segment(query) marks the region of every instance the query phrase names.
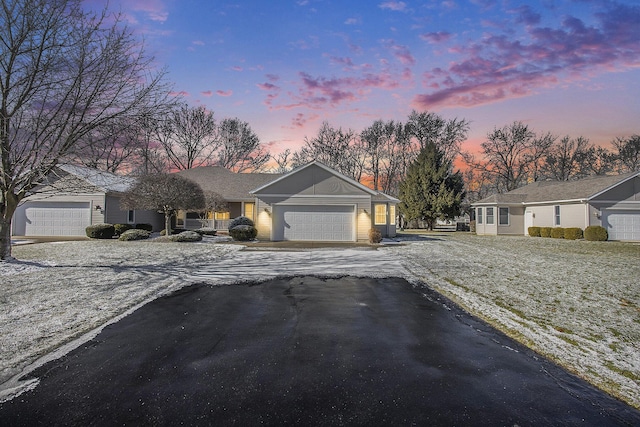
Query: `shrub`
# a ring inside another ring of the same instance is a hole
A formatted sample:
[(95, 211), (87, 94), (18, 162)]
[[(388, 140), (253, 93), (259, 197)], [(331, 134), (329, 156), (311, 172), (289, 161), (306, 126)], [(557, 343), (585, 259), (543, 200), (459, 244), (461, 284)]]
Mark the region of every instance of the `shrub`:
[[(187, 231), (187, 230), (180, 228), (174, 228), (176, 229), (171, 229), (171, 234), (179, 234), (183, 232)], [(160, 235), (162, 236), (166, 235), (166, 229), (164, 229), (160, 231)]]
[(174, 242), (194, 242), (201, 241), (203, 236), (194, 231), (183, 231), (183, 232), (169, 236), (169, 239)]
[(554, 227), (556, 228), (552, 228), (550, 233), (550, 237), (558, 239), (560, 239), (564, 238), (564, 228), (558, 227)]
[(533, 226), (528, 228), (528, 232), (529, 236), (534, 237), (541, 237), (541, 227)]
[(204, 227), (193, 231), (201, 235), (216, 236), (217, 232), (217, 230), (213, 228), (208, 227)]
[(369, 243), (373, 244), (377, 244), (381, 242), (382, 240), (382, 235), (380, 231), (376, 228), (371, 228), (368, 233), (369, 237)]
[(606, 241), (608, 238), (608, 234), (605, 228), (600, 226), (588, 226), (584, 231), (584, 238), (589, 241)]
[(228, 226), (229, 230), (238, 226), (243, 225), (251, 226), (255, 226), (254, 222), (249, 218), (244, 216), (240, 216), (231, 220)]
[(564, 229), (564, 238), (568, 240), (573, 240), (582, 239), (583, 235), (583, 232), (581, 228), (573, 227), (569, 228)]
[(229, 234), (234, 240), (241, 241), (246, 241), (254, 239), (257, 235), (257, 230), (254, 226), (250, 225), (238, 225), (229, 229)]
[(134, 227), (132, 226), (133, 225), (120, 223), (121, 224), (114, 224), (115, 234), (119, 236), (120, 235), (121, 235), (128, 230), (132, 229)]
[(552, 228), (550, 227), (541, 227), (540, 230), (540, 236), (543, 237), (550, 237)]
[(135, 224), (135, 229), (139, 229), (144, 230), (151, 232), (153, 231), (153, 227), (152, 224), (142, 223), (138, 223), (140, 224)]
[(115, 234), (115, 228), (113, 224), (104, 223), (100, 224), (97, 224), (86, 227), (86, 234), (89, 238), (102, 239), (111, 239)]
[(144, 240), (150, 238), (151, 232), (146, 230), (138, 229), (130, 229), (125, 231), (120, 235), (119, 240), (123, 241)]

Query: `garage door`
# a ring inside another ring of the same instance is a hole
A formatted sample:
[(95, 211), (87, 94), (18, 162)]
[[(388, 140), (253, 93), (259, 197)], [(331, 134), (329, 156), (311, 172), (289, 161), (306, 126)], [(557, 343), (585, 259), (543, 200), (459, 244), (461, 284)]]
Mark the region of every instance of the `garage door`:
[(640, 241), (640, 211), (605, 210), (603, 213), (603, 224), (607, 229), (610, 240), (637, 241)]
[(15, 218), (14, 235), (37, 236), (84, 236), (86, 227), (90, 224), (90, 203), (62, 202), (28, 202), (18, 208)]
[(315, 241), (355, 241), (355, 215), (353, 206), (274, 206), (274, 240)]

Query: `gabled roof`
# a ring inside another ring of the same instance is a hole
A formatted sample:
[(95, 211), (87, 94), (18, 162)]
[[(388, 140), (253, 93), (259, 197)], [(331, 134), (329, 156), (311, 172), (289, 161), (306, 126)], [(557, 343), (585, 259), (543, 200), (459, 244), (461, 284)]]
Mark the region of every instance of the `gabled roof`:
[(306, 164), (291, 171), (270, 182), (268, 182), (263, 185), (253, 189), (250, 193), (254, 194), (262, 191), (272, 185), (273, 185), (314, 165), (319, 167), (339, 178), (347, 182), (361, 190), (375, 197), (379, 193), (375, 191), (340, 173), (316, 160)]
[(206, 192), (214, 192), (218, 194), (228, 201), (236, 201), (254, 199), (249, 190), (277, 179), (283, 174), (255, 173), (236, 173), (222, 167), (216, 166), (205, 166), (181, 171), (176, 174), (196, 182)]
[(134, 185), (136, 181), (134, 178), (118, 175), (108, 172), (82, 166), (72, 165), (60, 165), (59, 168), (65, 172), (83, 180), (93, 186), (106, 193), (115, 192), (121, 193), (129, 190)]
[(503, 194), (495, 194), (472, 204), (472, 205), (489, 204), (523, 204), (552, 202), (587, 201), (618, 185), (623, 183), (640, 175), (640, 171), (618, 175), (590, 177), (574, 181), (541, 181), (535, 182)]

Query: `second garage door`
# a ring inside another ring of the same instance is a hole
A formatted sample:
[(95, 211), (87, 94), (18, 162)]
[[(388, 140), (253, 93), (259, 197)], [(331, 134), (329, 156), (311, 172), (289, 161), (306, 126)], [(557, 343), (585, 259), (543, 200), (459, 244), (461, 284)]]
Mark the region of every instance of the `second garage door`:
[(27, 202), (19, 207), (15, 216), (14, 235), (35, 236), (84, 236), (86, 227), (90, 224), (90, 207), (89, 203), (62, 202)]
[(273, 240), (314, 241), (355, 241), (355, 215), (353, 206), (327, 206), (287, 205), (287, 206), (274, 206), (274, 231)]
[(610, 210), (603, 210), (603, 223), (606, 227), (609, 235), (609, 240), (636, 241), (640, 241), (640, 212), (636, 211)]

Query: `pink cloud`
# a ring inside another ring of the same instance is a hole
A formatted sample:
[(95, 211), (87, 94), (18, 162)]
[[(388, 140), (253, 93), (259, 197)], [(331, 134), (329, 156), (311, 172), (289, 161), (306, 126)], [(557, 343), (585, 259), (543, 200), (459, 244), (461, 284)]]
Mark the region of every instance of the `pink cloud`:
[(233, 95), (233, 91), (231, 90), (225, 91), (221, 90), (217, 90), (216, 93), (218, 96), (225, 97), (229, 97)]
[(387, 43), (392, 53), (396, 58), (398, 60), (404, 65), (414, 65), (416, 61), (412, 54), (407, 46), (398, 45), (392, 40), (388, 40)]
[(472, 106), (499, 101), (503, 99), (530, 95), (540, 88), (578, 81), (586, 77), (614, 70), (619, 71), (640, 66), (640, 25), (640, 6), (629, 6), (614, 4), (606, 4), (607, 9), (595, 14), (595, 23), (590, 25), (575, 17), (565, 16), (558, 27), (537, 26), (541, 17), (529, 7), (521, 7), (513, 11), (515, 24), (524, 24), (528, 38), (514, 39), (511, 35), (487, 34), (482, 41), (465, 46), (458, 46), (448, 51), (461, 57), (451, 63), (446, 70), (435, 68), (425, 73), (423, 86), (432, 90), (414, 97), (413, 104), (415, 108), (432, 108), (436, 106)]
[(171, 96), (184, 97), (188, 97), (190, 96), (189, 92), (183, 91), (170, 91), (169, 94)]
[(206, 91), (199, 92), (202, 93), (200, 94), (206, 97), (211, 97), (213, 94), (214, 93), (210, 90), (208, 90)]
[(136, 0), (135, 2), (131, 2), (131, 6), (132, 10), (137, 11), (141, 11), (146, 13), (149, 19), (159, 22), (165, 22), (168, 18), (169, 13), (165, 10), (165, 6), (163, 0)]
[(243, 67), (239, 66), (233, 66), (231, 69), (231, 70), (239, 72), (243, 71)]
[(271, 83), (265, 82), (267, 83), (258, 83), (257, 86), (258, 87), (262, 90), (268, 91), (272, 90), (276, 90), (280, 89), (278, 86)]

